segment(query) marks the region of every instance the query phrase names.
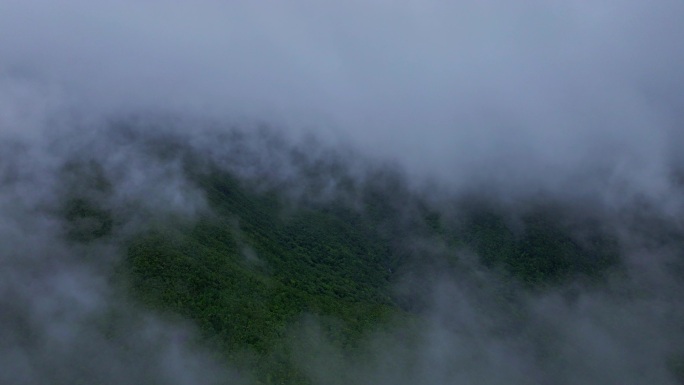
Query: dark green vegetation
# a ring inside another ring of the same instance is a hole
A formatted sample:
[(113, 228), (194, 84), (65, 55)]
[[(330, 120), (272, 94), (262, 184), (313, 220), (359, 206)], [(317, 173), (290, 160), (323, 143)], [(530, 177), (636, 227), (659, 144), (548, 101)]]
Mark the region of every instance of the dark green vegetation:
[[(582, 238), (562, 220), (564, 211), (535, 208), (519, 212), (512, 221), (493, 205), (460, 203), (453, 205), (455, 212), (433, 207), (408, 190), (399, 173), (384, 170), (360, 183), (349, 178), (339, 185), (345, 193), (317, 201), (297, 200), (275, 188), (259, 188), (215, 167), (200, 169), (187, 162), (186, 175), (204, 194), (210, 208), (190, 223), (180, 220), (150, 226), (128, 239), (126, 256), (118, 270), (117, 280), (137, 301), (164, 314), (179, 315), (195, 322), (204, 340), (227, 357), (255, 371), (260, 382), (292, 384), (306, 382), (292, 359), (292, 331), (306, 317), (315, 317), (329, 340), (345, 351), (352, 351), (368, 332), (380, 329), (390, 321), (420, 319), (419, 297), (404, 298), (392, 289), (408, 273), (427, 273), (430, 266), (457, 269), (460, 251), (475, 251), (486, 267), (531, 289), (565, 282), (582, 277), (597, 278), (617, 263), (614, 243), (596, 227)], [(102, 170), (92, 165), (71, 167), (64, 172), (87, 191), (77, 190), (64, 204), (64, 215), (68, 224), (68, 237), (80, 243), (110, 238), (118, 223), (114, 212), (103, 203), (110, 184), (102, 179)], [(333, 167), (300, 161), (302, 184), (314, 189), (327, 172), (340, 173), (339, 164), (332, 162)], [(410, 247), (415, 239), (445, 245), (446, 253), (427, 253)], [(158, 156), (169, 157), (168, 146)]]
[[(365, 331), (376, 326), (398, 310), (390, 298), (389, 275), (382, 262), (386, 257), (384, 243), (372, 237), (373, 232), (360, 217), (351, 215), (345, 218), (323, 210), (301, 209), (284, 217), (276, 197), (271, 195), (249, 194), (228, 176), (210, 178), (204, 183), (215, 214), (203, 218), (186, 231), (152, 231), (135, 239), (130, 246), (125, 264), (130, 276), (130, 287), (138, 298), (151, 307), (180, 314), (194, 320), (207, 338), (211, 339), (229, 354), (245, 354), (255, 357), (264, 379), (271, 378), (298, 380), (298, 375), (287, 362), (286, 339), (290, 327), (305, 314), (313, 314), (337, 320), (328, 325), (330, 337), (343, 346), (351, 345)], [(280, 357), (267, 354), (279, 350), (283, 352)]]
[(562, 224), (563, 212), (554, 207), (538, 207), (515, 218), (514, 222), (507, 220), (502, 212), (489, 208), (480, 207), (465, 209), (464, 221), (461, 234), (465, 242), (473, 248), (486, 266), (502, 268), (529, 288), (566, 282), (570, 279), (583, 277), (591, 280), (600, 277), (602, 273), (619, 262), (617, 241), (603, 234), (597, 225), (590, 223), (582, 223), (583, 233), (588, 235), (580, 238), (579, 231), (572, 231), (572, 226)]

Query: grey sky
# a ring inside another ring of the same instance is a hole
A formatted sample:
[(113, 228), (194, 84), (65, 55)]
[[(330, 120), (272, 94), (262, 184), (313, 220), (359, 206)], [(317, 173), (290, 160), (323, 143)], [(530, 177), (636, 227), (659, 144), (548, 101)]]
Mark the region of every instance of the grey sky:
[(59, 1), (11, 0), (0, 3), (0, 68), (3, 74), (3, 95), (8, 77), (55, 90), (71, 106), (109, 113), (123, 110), (152, 108), (235, 119), (257, 119), (292, 129), (305, 128), (359, 145), (377, 155), (401, 158), (413, 172), (435, 174), (457, 184), (483, 174), (515, 184), (550, 182), (589, 168), (601, 169), (611, 175), (628, 176), (637, 187), (663, 185), (663, 169), (669, 160), (674, 133), (681, 124), (681, 113), (684, 58), (684, 3), (676, 0), (640, 1), (433, 1), (378, 1), (320, 2), (299, 0), (254, 2), (244, 1)]

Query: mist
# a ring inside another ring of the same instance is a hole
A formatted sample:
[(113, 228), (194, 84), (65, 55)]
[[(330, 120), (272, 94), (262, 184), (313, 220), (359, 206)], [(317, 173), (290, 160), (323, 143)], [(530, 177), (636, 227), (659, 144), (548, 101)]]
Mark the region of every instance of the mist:
[[(360, 357), (347, 357), (317, 332), (315, 320), (293, 333), (302, 345), (298, 364), (313, 383), (568, 383), (679, 383), (670, 366), (682, 357), (681, 247), (683, 200), (684, 44), (684, 3), (676, 0), (638, 1), (470, 1), (353, 1), (337, 4), (298, 0), (259, 3), (244, 1), (64, 1), (10, 0), (0, 3), (0, 231), (2, 324), (0, 362), (13, 369), (0, 378), (9, 383), (72, 383), (83, 378), (112, 382), (249, 383), (249, 376), (196, 342), (197, 332), (187, 320), (170, 319), (135, 305), (110, 282), (130, 235), (161, 223), (189, 223), (210, 209), (205, 195), (188, 170), (222, 169), (267, 190), (280, 190), (296, 201), (313, 202), (341, 199), (363, 212), (362, 198), (342, 189), (341, 177), (310, 177), (314, 170), (343, 169), (343, 177), (389, 191), (396, 186), (377, 177), (384, 166), (397, 171), (400, 194), (419, 194), (437, 210), (448, 211), (456, 197), (476, 195), (496, 202), (515, 222), (539, 202), (554, 202), (566, 210), (570, 222), (597, 221), (619, 244), (621, 268), (608, 273), (602, 286), (571, 282), (537, 292), (497, 282), (501, 276), (484, 268), (469, 249), (456, 249), (413, 230), (416, 208), (399, 198), (391, 203), (401, 219), (387, 230), (408, 234), (396, 248), (427, 260), (457, 253), (462, 262), (457, 273), (438, 274), (441, 266), (422, 266), (399, 283), (397, 290), (421, 291), (424, 318), (415, 340), (405, 341), (402, 326), (371, 333)], [(72, 234), (105, 224), (64, 222), (63, 209), (73, 197), (89, 199), (113, 214), (107, 239), (74, 243)], [(90, 181), (102, 174), (108, 185), (83, 185), (83, 175)], [(501, 304), (502, 292), (510, 291), (511, 304)]]
[(377, 156), (399, 160), (415, 175), (431, 175), (458, 187), (476, 178), (495, 179), (521, 190), (531, 186), (564, 190), (566, 180), (601, 170), (601, 178), (623, 179), (637, 189), (659, 194), (667, 187), (667, 168), (677, 152), (681, 97), (684, 28), (679, 23), (684, 8), (680, 2), (663, 0), (655, 3), (603, 1), (589, 5), (579, 2), (547, 2), (527, 1), (512, 5), (501, 1), (444, 3), (408, 1), (334, 4), (294, 1), (257, 5), (246, 2), (203, 1), (196, 3), (168, 2), (163, 6), (154, 2), (8, 1), (2, 5), (2, 76), (53, 90), (62, 104), (91, 113), (108, 113), (134, 110), (159, 110), (229, 119), (235, 122), (264, 121), (290, 132), (313, 131), (320, 137), (349, 142)]

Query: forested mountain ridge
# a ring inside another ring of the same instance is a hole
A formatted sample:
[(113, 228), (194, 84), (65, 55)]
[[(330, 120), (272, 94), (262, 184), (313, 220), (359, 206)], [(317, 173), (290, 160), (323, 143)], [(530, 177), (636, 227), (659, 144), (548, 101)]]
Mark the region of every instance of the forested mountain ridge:
[[(153, 221), (126, 236), (126, 256), (119, 264), (114, 279), (118, 286), (142, 305), (163, 314), (173, 314), (191, 320), (201, 332), (202, 343), (211, 345), (235, 364), (244, 365), (262, 383), (304, 383), (308, 381), (292, 358), (292, 331), (308, 317), (314, 317), (331, 343), (349, 354), (370, 334), (396, 324), (407, 324), (406, 333), (421, 324), (430, 300), (422, 291), (438, 275), (463, 274), (473, 263), (462, 256), (474, 253), (477, 263), (514, 291), (541, 291), (576, 281), (599, 286), (609, 274), (621, 269), (614, 235), (584, 219), (582, 236), (566, 207), (544, 201), (534, 202), (517, 211), (493, 201), (456, 196), (451, 205), (439, 207), (408, 187), (400, 173), (391, 168), (378, 168), (369, 179), (353, 179), (339, 159), (307, 159), (301, 150), (274, 144), (299, 167), (296, 182), (303, 186), (298, 195), (277, 184), (269, 185), (220, 167), (172, 137), (141, 141), (154, 158), (181, 161), (181, 170), (205, 198), (207, 206), (190, 219), (178, 217)], [(106, 198), (112, 188), (101, 165), (94, 162), (74, 162), (62, 170), (79, 188), (67, 194), (62, 211), (68, 226), (65, 236), (74, 242), (85, 243), (107, 241), (122, 223), (116, 208), (107, 206)], [(337, 185), (341, 192), (329, 191), (322, 199), (309, 199), (320, 192), (326, 178), (346, 181)], [(504, 293), (499, 301), (517, 301)], [(127, 139), (139, 146), (141, 140), (134, 136)], [(406, 289), (407, 280), (415, 285)]]

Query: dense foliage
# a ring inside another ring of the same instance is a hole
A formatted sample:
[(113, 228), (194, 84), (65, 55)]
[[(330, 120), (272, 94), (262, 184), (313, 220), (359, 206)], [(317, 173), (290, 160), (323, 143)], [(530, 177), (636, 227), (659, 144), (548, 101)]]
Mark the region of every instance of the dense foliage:
[(390, 294), (388, 269), (384, 267), (387, 248), (381, 238), (373, 237), (374, 232), (360, 216), (349, 211), (337, 215), (330, 211), (302, 208), (284, 215), (282, 205), (273, 194), (249, 193), (228, 175), (203, 180), (214, 214), (204, 217), (186, 231), (152, 231), (136, 238), (129, 248), (126, 268), (129, 273), (130, 287), (139, 299), (153, 308), (176, 313), (194, 320), (207, 338), (212, 340), (234, 358), (250, 356), (263, 375), (262, 381), (269, 382), (270, 378), (293, 383), (302, 380), (288, 361), (287, 338), (289, 328), (305, 314), (324, 316), (321, 321), (331, 320), (327, 325), (329, 337), (341, 346), (351, 346), (366, 331), (376, 327), (389, 317), (401, 311), (393, 304)]
[[(205, 343), (211, 344), (231, 360), (255, 370), (261, 383), (303, 383), (305, 379), (291, 359), (291, 329), (309, 315), (315, 317), (330, 340), (344, 350), (350, 350), (370, 331), (380, 328), (389, 321), (420, 317), (420, 307), (393, 291), (393, 284), (406, 273), (441, 258), (450, 263), (463, 251), (475, 251), (485, 265), (508, 276), (529, 288), (561, 283), (579, 277), (597, 277), (616, 263), (615, 246), (599, 229), (593, 229), (591, 239), (579, 239), (560, 219), (563, 213), (545, 209), (528, 210), (519, 215), (516, 224), (506, 220), (502, 211), (486, 205), (456, 205), (458, 213), (442, 212), (408, 191), (397, 174), (382, 173), (366, 182), (346, 186), (359, 197), (355, 205), (334, 197), (315, 203), (296, 201), (274, 189), (256, 189), (227, 173), (214, 170), (192, 176), (207, 198), (210, 207), (191, 223), (181, 221), (154, 225), (130, 238), (126, 257), (119, 269), (118, 282), (141, 303), (164, 314), (176, 314), (195, 322)], [(116, 222), (109, 209), (100, 207), (91, 194), (75, 194), (64, 203), (65, 218), (69, 224), (68, 237), (79, 242), (89, 242), (110, 235)], [(447, 254), (427, 255), (406, 248), (410, 240), (421, 238), (440, 242), (450, 250)], [(95, 176), (81, 172), (87, 180)]]

